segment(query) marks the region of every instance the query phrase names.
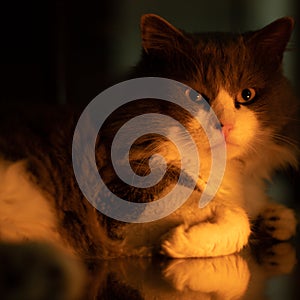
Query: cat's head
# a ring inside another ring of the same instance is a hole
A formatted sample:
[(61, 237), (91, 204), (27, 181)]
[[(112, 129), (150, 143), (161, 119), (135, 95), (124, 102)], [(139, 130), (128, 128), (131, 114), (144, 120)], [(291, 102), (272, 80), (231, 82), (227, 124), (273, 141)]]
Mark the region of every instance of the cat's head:
[[(144, 15), (141, 21), (142, 42), (143, 50), (141, 59), (134, 70), (132, 77), (143, 77), (150, 76), (170, 78), (188, 85), (186, 96), (195, 101), (200, 100), (194, 94), (187, 92), (193, 89), (202, 95), (209, 103), (221, 123), (227, 146), (227, 166), (235, 166), (234, 160), (245, 167), (242, 173), (268, 179), (274, 169), (297, 164), (297, 149), (292, 128), (297, 122), (297, 101), (293, 95), (287, 79), (282, 74), (282, 59), (294, 25), (293, 18), (282, 18), (259, 30), (241, 34), (229, 33), (206, 33), (190, 34), (178, 29), (157, 15)], [(168, 135), (163, 137), (156, 134), (146, 134), (137, 139), (130, 149), (129, 158), (131, 167), (137, 175), (143, 176), (151, 173), (149, 165), (150, 158), (156, 153), (164, 157), (168, 168), (166, 174), (159, 183), (147, 189), (129, 187), (120, 180), (114, 170), (110, 157), (110, 146), (119, 128), (136, 116), (148, 113), (163, 114), (177, 120), (187, 128), (196, 142), (199, 151), (201, 180), (197, 179), (198, 189), (202, 190), (202, 179), (208, 180), (212, 159), (210, 146), (203, 130), (197, 121), (181, 107), (159, 99), (141, 99), (124, 105), (114, 112), (104, 123), (98, 143), (102, 142), (103, 149), (97, 153), (100, 172), (111, 190), (122, 198), (132, 201), (146, 202), (154, 200), (165, 194), (177, 181), (181, 172), (181, 156), (178, 150), (170, 140)], [(183, 144), (183, 148), (188, 149), (186, 161), (194, 165), (196, 161), (193, 153), (189, 151), (189, 145), (181, 133), (167, 123), (153, 121), (153, 126), (170, 127), (170, 133), (179, 135), (176, 140)], [(184, 185), (193, 180), (189, 168), (184, 168), (182, 173), (186, 174)], [(147, 120), (139, 126), (152, 126), (151, 121)]]
[(285, 50), (293, 29), (294, 22), (290, 17), (280, 18), (262, 29), (241, 34), (219, 32), (190, 34), (178, 29), (160, 17), (152, 14), (142, 16), (141, 22), (142, 42), (143, 49), (142, 58), (136, 69), (136, 76), (156, 76), (174, 79), (186, 84), (201, 94), (209, 103), (214, 110), (222, 125), (227, 147), (228, 159), (236, 159), (244, 161), (253, 172), (259, 166), (265, 170), (265, 177), (272, 169), (291, 164), (296, 165), (296, 143), (292, 138), (292, 132), (291, 125), (296, 117), (296, 107), (297, 103), (292, 93), (287, 79), (283, 76), (282, 67), (283, 54)]

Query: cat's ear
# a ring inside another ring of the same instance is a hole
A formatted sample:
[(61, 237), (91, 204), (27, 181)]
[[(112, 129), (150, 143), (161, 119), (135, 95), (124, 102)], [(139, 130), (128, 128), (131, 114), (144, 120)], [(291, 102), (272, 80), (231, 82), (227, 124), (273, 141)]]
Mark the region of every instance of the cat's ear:
[(262, 55), (267, 55), (279, 61), (281, 61), (288, 42), (294, 27), (294, 22), (293, 18), (289, 17), (283, 17), (285, 18), (280, 18), (263, 28), (257, 31), (247, 33), (245, 36), (247, 41), (252, 48)]
[(164, 19), (154, 14), (146, 14), (141, 17), (141, 23), (140, 23), (142, 38), (142, 45), (144, 49), (148, 54), (151, 50), (166, 51), (176, 48), (178, 44), (185, 40), (184, 34)]

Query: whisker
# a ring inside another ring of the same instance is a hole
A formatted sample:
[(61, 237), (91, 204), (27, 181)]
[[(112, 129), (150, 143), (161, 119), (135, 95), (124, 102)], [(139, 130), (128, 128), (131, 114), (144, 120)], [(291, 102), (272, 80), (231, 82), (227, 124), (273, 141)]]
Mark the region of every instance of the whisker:
[(298, 149), (298, 147), (297, 142), (290, 138), (279, 134), (273, 134), (272, 137), (273, 139), (278, 141), (283, 142), (297, 149)]

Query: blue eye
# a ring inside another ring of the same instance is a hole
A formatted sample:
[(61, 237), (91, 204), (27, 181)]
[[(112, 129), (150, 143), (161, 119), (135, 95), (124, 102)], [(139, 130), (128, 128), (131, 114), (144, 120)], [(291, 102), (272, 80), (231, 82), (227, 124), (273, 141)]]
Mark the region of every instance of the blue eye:
[(187, 89), (185, 93), (186, 93), (186, 94), (192, 101), (196, 102), (201, 100), (202, 98), (202, 97), (199, 93), (192, 89)]

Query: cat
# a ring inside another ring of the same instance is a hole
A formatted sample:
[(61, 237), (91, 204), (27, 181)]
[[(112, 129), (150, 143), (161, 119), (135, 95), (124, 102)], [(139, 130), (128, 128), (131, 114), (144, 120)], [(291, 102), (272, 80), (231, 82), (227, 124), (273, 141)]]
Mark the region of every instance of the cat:
[[(282, 70), (282, 58), (294, 26), (294, 19), (287, 17), (279, 19), (259, 30), (242, 33), (203, 33), (191, 34), (178, 29), (157, 15), (148, 14), (141, 17), (142, 49), (141, 58), (128, 77), (162, 77), (172, 79), (187, 85), (187, 96), (194, 100), (194, 89), (206, 99), (220, 121), (227, 148), (227, 165), (222, 183), (214, 199), (203, 208), (197, 207), (203, 188), (197, 184), (190, 198), (177, 210), (165, 218), (147, 223), (126, 223), (112, 219), (98, 212), (82, 194), (75, 179), (72, 164), (71, 147), (74, 130), (79, 114), (62, 109), (59, 113), (46, 108), (40, 117), (33, 111), (26, 113), (13, 111), (14, 121), (6, 111), (1, 118), (0, 151), (0, 241), (9, 243), (35, 241), (49, 243), (61, 250), (83, 260), (99, 258), (163, 255), (174, 258), (199, 257), (215, 257), (237, 253), (247, 246), (252, 233), (257, 238), (265, 236), (282, 241), (290, 239), (296, 233), (296, 220), (294, 212), (285, 206), (272, 203), (266, 193), (266, 180), (270, 180), (274, 171), (288, 166), (297, 167), (298, 153), (296, 135), (297, 101)], [(161, 100), (141, 99), (120, 107), (108, 117), (100, 130), (95, 153), (99, 172), (110, 190), (126, 200), (136, 202), (147, 202), (156, 200), (173, 188), (177, 181), (180, 171), (180, 156), (168, 139), (154, 134), (139, 138), (131, 148), (130, 157), (133, 169), (139, 174), (149, 174), (148, 161), (153, 154), (161, 154), (166, 160), (168, 172), (158, 184), (145, 190), (128, 186), (118, 179), (113, 169), (109, 154), (112, 140), (118, 128), (133, 117), (146, 111), (169, 115), (183, 123), (196, 140), (201, 159), (200, 174), (204, 182), (208, 179), (211, 160), (210, 150), (204, 132), (188, 113)], [(82, 156), (82, 164), (87, 159)]]

